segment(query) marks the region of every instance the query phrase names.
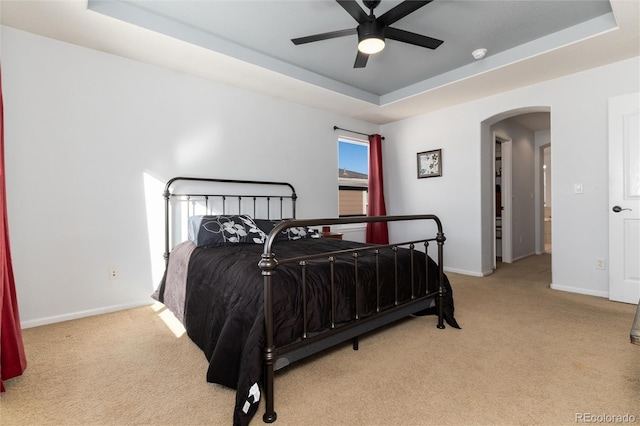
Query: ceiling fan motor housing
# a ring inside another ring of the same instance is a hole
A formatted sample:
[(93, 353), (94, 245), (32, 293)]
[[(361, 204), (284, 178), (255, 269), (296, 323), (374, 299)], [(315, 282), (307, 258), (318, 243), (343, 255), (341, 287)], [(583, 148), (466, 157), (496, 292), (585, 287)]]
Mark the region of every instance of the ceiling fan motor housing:
[(381, 0), (363, 0), (363, 4), (366, 5), (364, 6), (371, 10), (375, 9), (380, 3)]
[(357, 26), (358, 40), (360, 42), (366, 39), (375, 38), (385, 41), (385, 32), (386, 26), (378, 20), (374, 20), (370, 21), (364, 22)]

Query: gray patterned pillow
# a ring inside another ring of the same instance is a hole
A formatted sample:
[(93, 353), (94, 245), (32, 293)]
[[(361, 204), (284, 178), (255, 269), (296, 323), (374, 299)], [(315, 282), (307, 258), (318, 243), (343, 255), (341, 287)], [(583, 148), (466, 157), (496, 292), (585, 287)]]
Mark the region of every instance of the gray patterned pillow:
[(197, 247), (208, 246), (215, 246), (230, 243), (263, 243), (267, 235), (258, 227), (250, 216), (246, 215), (205, 215), (203, 216), (194, 216), (189, 219), (189, 238)]
[[(306, 238), (319, 238), (320, 236), (317, 230), (309, 227), (290, 227), (280, 232), (276, 239), (278, 241), (296, 240)], [(280, 220), (275, 220), (253, 219), (256, 224), (265, 234), (269, 234), (273, 228), (281, 222)]]
[(289, 240), (295, 240), (307, 238), (321, 238), (317, 230), (312, 228), (306, 227), (291, 227), (282, 232), (286, 233)]

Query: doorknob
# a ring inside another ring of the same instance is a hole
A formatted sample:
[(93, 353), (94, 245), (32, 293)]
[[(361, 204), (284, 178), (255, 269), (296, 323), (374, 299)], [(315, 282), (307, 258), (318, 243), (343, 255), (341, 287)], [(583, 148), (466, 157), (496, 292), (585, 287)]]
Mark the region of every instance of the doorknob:
[(615, 212), (618, 213), (625, 210), (632, 211), (632, 209), (628, 208), (622, 208), (619, 206), (615, 206), (611, 209)]

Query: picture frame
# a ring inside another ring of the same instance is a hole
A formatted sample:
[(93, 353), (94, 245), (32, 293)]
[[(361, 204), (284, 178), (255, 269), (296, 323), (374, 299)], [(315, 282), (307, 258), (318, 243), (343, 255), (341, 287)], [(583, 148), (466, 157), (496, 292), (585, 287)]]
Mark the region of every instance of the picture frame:
[(442, 176), (442, 149), (436, 149), (417, 153), (417, 178), (439, 177)]

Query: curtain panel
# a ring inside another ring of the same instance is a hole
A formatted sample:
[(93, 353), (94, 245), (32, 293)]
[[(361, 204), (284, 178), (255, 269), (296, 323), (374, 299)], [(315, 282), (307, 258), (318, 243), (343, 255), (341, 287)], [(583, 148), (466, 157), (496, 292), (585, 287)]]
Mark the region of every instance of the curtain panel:
[[(384, 192), (382, 162), (382, 139), (379, 134), (369, 135), (369, 167), (368, 192), (369, 190), (367, 216), (386, 216), (386, 210), (384, 198)], [(388, 231), (388, 227), (386, 222), (367, 223), (366, 236), (366, 242), (376, 244), (389, 244)]]
[(0, 391), (5, 392), (4, 381), (22, 375), (27, 366), (22, 337), (11, 257), (7, 214), (4, 146), (4, 114), (2, 92), (2, 79), (0, 70), (0, 217), (0, 277), (2, 281), (0, 288)]

